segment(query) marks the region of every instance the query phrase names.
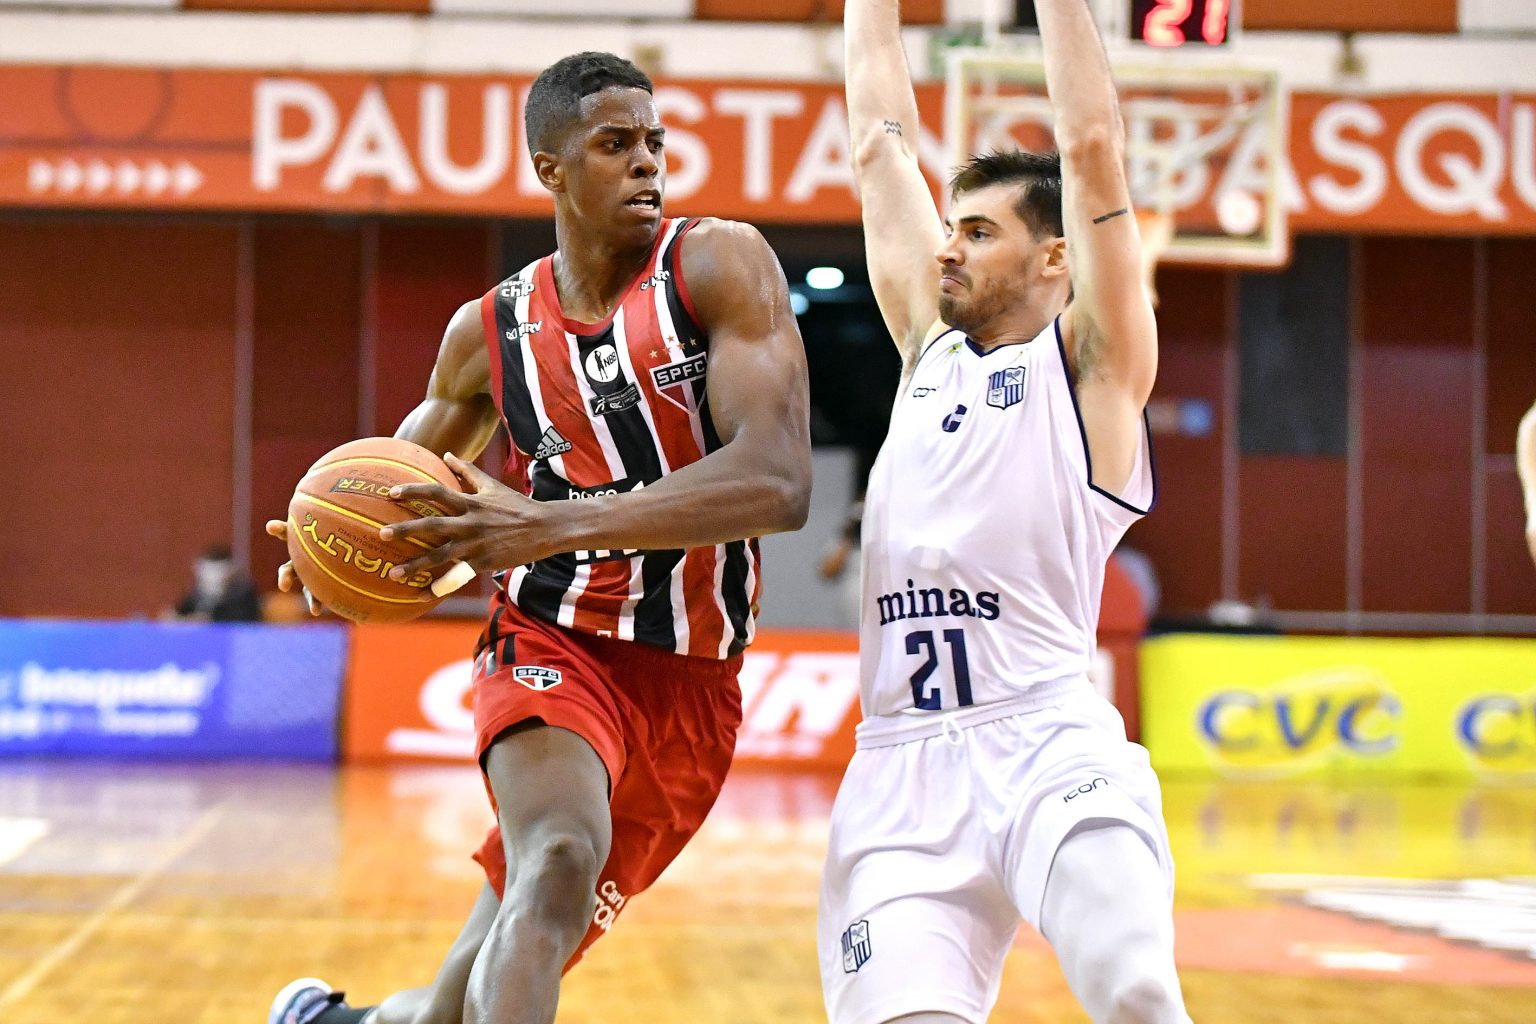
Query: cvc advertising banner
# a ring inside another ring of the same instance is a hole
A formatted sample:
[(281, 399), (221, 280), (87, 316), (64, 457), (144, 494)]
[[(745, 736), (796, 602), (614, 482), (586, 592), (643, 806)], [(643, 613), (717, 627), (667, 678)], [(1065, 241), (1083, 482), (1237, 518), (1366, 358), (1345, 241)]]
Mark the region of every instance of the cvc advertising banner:
[(329, 760), (336, 758), (340, 694), (346, 658), (347, 632), (343, 627), (322, 625), (295, 627), (203, 624), (0, 621), (0, 753), (43, 753), (196, 757), (258, 757)]
[(1429, 639), (1167, 635), (1143, 643), (1141, 668), (1143, 739), (1159, 771), (1211, 773), (1226, 777), (1337, 776), (1421, 776), (1536, 779), (1536, 640), (1488, 638)]

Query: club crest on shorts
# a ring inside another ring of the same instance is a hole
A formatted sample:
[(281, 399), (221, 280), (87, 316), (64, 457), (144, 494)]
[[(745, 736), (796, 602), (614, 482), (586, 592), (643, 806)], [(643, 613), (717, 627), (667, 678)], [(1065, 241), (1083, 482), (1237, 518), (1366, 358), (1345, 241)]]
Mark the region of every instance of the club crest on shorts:
[(551, 669), (539, 666), (523, 665), (517, 665), (512, 668), (512, 674), (514, 679), (529, 689), (540, 692), (549, 690), (562, 682), (562, 674), (560, 670)]
[(987, 404), (1000, 409), (1004, 409), (1023, 400), (1024, 390), (1025, 366), (1007, 368), (990, 374), (987, 398)]
[(843, 955), (843, 968), (846, 973), (855, 973), (869, 960), (872, 954), (869, 924), (865, 919), (852, 924), (841, 936), (841, 943)]

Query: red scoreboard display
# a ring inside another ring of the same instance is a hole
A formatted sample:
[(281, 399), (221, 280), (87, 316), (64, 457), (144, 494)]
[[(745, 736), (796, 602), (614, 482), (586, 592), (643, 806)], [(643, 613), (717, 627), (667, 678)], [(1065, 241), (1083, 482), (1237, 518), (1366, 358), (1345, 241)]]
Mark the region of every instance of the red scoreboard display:
[(1235, 0), (1130, 0), (1130, 39), (1158, 47), (1201, 46), (1226, 46), (1231, 34), (1230, 26)]

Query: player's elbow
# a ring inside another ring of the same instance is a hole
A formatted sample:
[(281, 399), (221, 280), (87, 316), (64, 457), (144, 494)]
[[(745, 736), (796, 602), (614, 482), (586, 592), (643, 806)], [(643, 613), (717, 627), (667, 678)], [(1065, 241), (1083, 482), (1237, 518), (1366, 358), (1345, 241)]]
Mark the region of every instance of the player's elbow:
[(862, 177), (895, 160), (910, 158), (901, 136), (890, 133), (881, 126), (876, 125), (865, 129), (853, 140), (851, 160), (856, 177)]
[(1123, 135), (1114, 119), (1109, 118), (1087, 124), (1082, 124), (1058, 131), (1057, 140), (1059, 150), (1065, 161), (1079, 167), (1102, 162), (1118, 167), (1123, 166), (1124, 158), (1124, 142)]
[(806, 524), (809, 514), (811, 490), (811, 474), (808, 460), (797, 460), (797, 465), (781, 467), (764, 482), (767, 532), (789, 532), (798, 531)]

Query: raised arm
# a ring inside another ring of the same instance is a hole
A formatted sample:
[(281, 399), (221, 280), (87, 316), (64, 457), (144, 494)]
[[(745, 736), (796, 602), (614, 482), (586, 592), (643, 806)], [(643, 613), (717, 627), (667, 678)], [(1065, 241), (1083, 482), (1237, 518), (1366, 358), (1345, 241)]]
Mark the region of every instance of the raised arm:
[(1520, 422), (1517, 437), (1517, 469), (1523, 489), (1527, 515), (1526, 536), (1532, 558), (1536, 560), (1536, 405), (1533, 405)]
[(855, 177), (861, 201), (866, 253), (873, 289), (884, 320), (907, 365), (913, 361), (938, 318), (939, 265), (934, 254), (943, 244), (942, 223), (917, 158), (918, 110), (900, 37), (899, 0), (846, 0), (845, 15), (846, 90)]
[(439, 544), (430, 553), (394, 570), (403, 577), (462, 561), (481, 571), (522, 565), (564, 551), (602, 549), (663, 550), (704, 546), (800, 528), (808, 512), (811, 476), (808, 386), (803, 346), (789, 302), (787, 283), (772, 249), (752, 226), (707, 220), (684, 237), (681, 253), (682, 273), (709, 340), (707, 395), (711, 418), (722, 447), (640, 489), (583, 500), (532, 501), (457, 459), (449, 463), (467, 483), (469, 494), (456, 496), (433, 484), (403, 485), (391, 494), (442, 501), (458, 514), (388, 528), (387, 533), (421, 537)]
[(1064, 338), (1077, 379), (1079, 397), (1098, 484), (1117, 491), (1132, 469), (1140, 427), (1139, 418), (1153, 387), (1157, 365), (1157, 327), (1143, 273), (1141, 242), (1126, 180), (1123, 126), (1105, 51), (1085, 0), (1036, 0), (1044, 57), (1047, 86), (1055, 117), (1055, 134), (1063, 169), (1063, 214), (1073, 298), (1064, 321)]

